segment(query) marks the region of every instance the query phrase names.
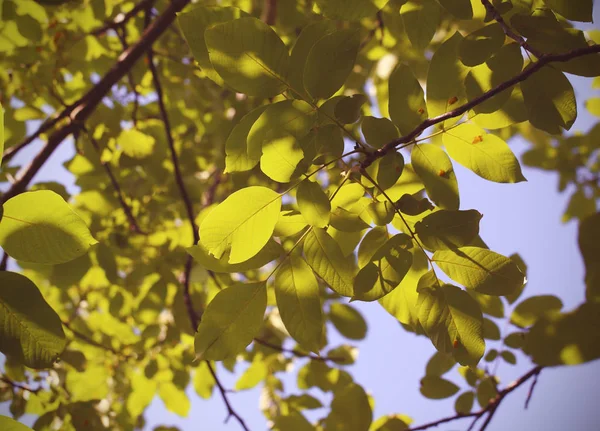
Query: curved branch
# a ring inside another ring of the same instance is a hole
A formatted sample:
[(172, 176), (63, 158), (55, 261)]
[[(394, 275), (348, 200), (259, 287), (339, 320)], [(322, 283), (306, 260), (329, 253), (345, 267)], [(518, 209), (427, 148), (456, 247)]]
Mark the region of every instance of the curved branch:
[(482, 431), (489, 425), (493, 416), (500, 404), (506, 396), (512, 392), (532, 378), (536, 379), (542, 370), (542, 367), (538, 366), (531, 370), (499, 392), (493, 400), (484, 408), (475, 412), (467, 414), (459, 414), (441, 419), (415, 427), (407, 429), (407, 431), (419, 431), (438, 426), (442, 424), (465, 418), (476, 418), (472, 425), (480, 418), (486, 415), (488, 416), (480, 429)]
[(417, 137), (425, 130), (430, 127), (443, 122), (452, 118), (459, 117), (471, 109), (475, 107), (498, 94), (527, 79), (548, 64), (554, 62), (565, 62), (583, 56), (600, 53), (600, 44), (574, 50), (560, 54), (551, 54), (545, 55), (536, 62), (529, 64), (523, 71), (507, 81), (502, 83), (478, 97), (455, 109), (424, 121), (408, 134), (399, 138), (389, 142), (381, 148), (368, 154), (361, 163), (362, 168), (368, 167), (376, 160), (384, 156), (398, 146), (409, 143)]
[(133, 66), (174, 21), (177, 13), (188, 4), (190, 0), (172, 0), (164, 11), (145, 31), (138, 42), (121, 54), (115, 64), (103, 78), (79, 100), (59, 114), (59, 118), (69, 118), (71, 121), (62, 127), (54, 131), (40, 151), (33, 159), (29, 165), (20, 171), (15, 182), (0, 199), (1, 204), (10, 198), (24, 191), (37, 173), (60, 144), (79, 127), (78, 123), (84, 122), (94, 111), (96, 107), (108, 93), (115, 84), (124, 77)]

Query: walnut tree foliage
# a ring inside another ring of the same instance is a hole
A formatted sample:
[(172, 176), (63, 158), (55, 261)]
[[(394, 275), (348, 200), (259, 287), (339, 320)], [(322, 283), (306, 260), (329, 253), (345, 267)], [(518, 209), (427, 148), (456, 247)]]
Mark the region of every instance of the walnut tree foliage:
[[(373, 418), (373, 400), (345, 367), (358, 360), (353, 342), (368, 336), (368, 325), (353, 301), (376, 302), (407, 331), (431, 340), (431, 359), (423, 358), (422, 396), (433, 399), (454, 398), (457, 415), (412, 428), (423, 429), (465, 417), (480, 419), (484, 430), (504, 397), (540, 373), (542, 367), (578, 364), (600, 357), (600, 216), (595, 205), (599, 195), (600, 122), (586, 134), (569, 133), (578, 113), (570, 75), (593, 78), (586, 84), (600, 88), (600, 32), (578, 30), (578, 23), (592, 21), (592, 0), (116, 0), (0, 0), (0, 142), (3, 151), (0, 244), (4, 252), (0, 275), (0, 351), (6, 356), (0, 381), (0, 401), (9, 403), (15, 420), (25, 413), (36, 415), (34, 430), (131, 430), (145, 427), (144, 412), (154, 397), (160, 397), (171, 412), (186, 417), (191, 404), (184, 390), (191, 384), (200, 398), (222, 397), (231, 428), (249, 429), (230, 391), (262, 387), (261, 408), (272, 430), (399, 430), (408, 428), (411, 419), (402, 414)], [(559, 173), (561, 190), (575, 190), (563, 218), (580, 220), (578, 241), (586, 269), (586, 303), (567, 311), (559, 298), (547, 294), (522, 299), (528, 266), (518, 255), (504, 256), (488, 248), (478, 229), (485, 220), (477, 209), (461, 206), (456, 163), (476, 173), (480, 182), (514, 183), (527, 181), (507, 141), (518, 135), (531, 142), (523, 163)], [(31, 181), (58, 147), (67, 145), (72, 136), (75, 154), (65, 165), (78, 187), (73, 195), (59, 182)], [(502, 361), (513, 364), (525, 353), (535, 367), (512, 385), (501, 388), (489, 365)], [(13, 157), (36, 140), (43, 141), (38, 154), (20, 167)], [(218, 373), (235, 372), (242, 362), (248, 365), (233, 388), (223, 387)], [(285, 389), (280, 378), (297, 363), (297, 387)], [(0, 417), (1, 429), (29, 429), (7, 417)], [(589, 97), (585, 107), (600, 117), (600, 97)], [(332, 328), (349, 341), (339, 346), (329, 342)], [(464, 380), (457, 382), (443, 376), (455, 366)], [(308, 420), (306, 411), (324, 406), (321, 418)], [(498, 324), (510, 323), (511, 333), (501, 335)], [(502, 349), (486, 347), (486, 340), (497, 340)]]

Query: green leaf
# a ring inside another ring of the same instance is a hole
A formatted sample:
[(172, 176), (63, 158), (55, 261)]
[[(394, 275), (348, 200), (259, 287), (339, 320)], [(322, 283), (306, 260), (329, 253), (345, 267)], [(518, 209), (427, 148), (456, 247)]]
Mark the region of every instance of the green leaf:
[(348, 77), (354, 66), (360, 43), (360, 36), (357, 30), (346, 29), (333, 32), (319, 39), (310, 50), (304, 70), (304, 88), (314, 99), (327, 99), (340, 89)]
[(360, 340), (365, 338), (367, 331), (367, 324), (362, 315), (356, 309), (349, 305), (336, 302), (331, 303), (328, 316), (331, 322), (340, 333), (342, 335), (347, 338), (354, 340)]
[(455, 411), (459, 414), (465, 415), (470, 413), (472, 409), (474, 403), (475, 395), (472, 391), (462, 393), (456, 400), (455, 403)]
[(343, 388), (334, 392), (334, 397), (331, 406), (331, 410), (328, 416), (325, 420), (325, 429), (330, 430), (345, 430), (350, 429), (354, 431), (369, 431), (372, 420), (372, 411), (367, 394), (361, 386), (354, 383), (350, 383)]
[(127, 156), (137, 159), (142, 159), (150, 156), (153, 152), (155, 143), (155, 139), (151, 136), (134, 129), (122, 130), (117, 139), (117, 144)]
[[(296, 164), (295, 160), (301, 155), (302, 151), (297, 145), (289, 144), (287, 148), (279, 142), (279, 146), (276, 145), (280, 139), (292, 136), (298, 140), (307, 134), (314, 121), (314, 110), (308, 103), (298, 100), (287, 100), (270, 105), (253, 124), (247, 136), (247, 149), (250, 159), (258, 158), (262, 152), (261, 169), (264, 164), (263, 159), (266, 151), (271, 162), (275, 159), (273, 152), (276, 156), (278, 151), (291, 152), (290, 155), (280, 154), (279, 158), (281, 163)], [(275, 148), (267, 149), (274, 144)], [(291, 161), (285, 161), (286, 156)], [(268, 167), (273, 170), (273, 165)]]
[(505, 37), (504, 31), (499, 23), (493, 23), (477, 30), (466, 36), (461, 42), (459, 48), (459, 56), (464, 65), (469, 66), (475, 66), (484, 63), (504, 45)]
[(494, 321), (484, 317), (483, 326), (483, 335), (485, 339), (494, 340), (500, 340), (501, 338), (500, 330)]
[(465, 123), (443, 133), (443, 142), (449, 154), (454, 160), (483, 178), (492, 181), (502, 183), (514, 183), (526, 180), (521, 171), (519, 163), (507, 144), (500, 138), (492, 134), (486, 134), (484, 130), (470, 123)]
[(234, 7), (214, 7), (196, 6), (189, 9), (184, 13), (178, 13), (178, 23), (197, 63), (205, 74), (211, 79), (220, 85), (224, 84), (223, 80), (214, 69), (209, 57), (209, 52), (205, 40), (205, 31), (213, 25), (233, 20), (248, 15), (243, 11)]
[(441, 250), (458, 248), (467, 245), (477, 237), (479, 233), (479, 223), (483, 215), (475, 210), (460, 211), (440, 210), (427, 216), (415, 224), (415, 232), (424, 246), (432, 250)]
[(451, 356), (444, 353), (437, 351), (431, 358), (428, 362), (426, 366), (426, 375), (429, 376), (441, 377), (444, 374), (448, 372), (455, 366), (456, 362)]
[(471, 3), (471, 0), (437, 0), (446, 10), (452, 14), (457, 18), (463, 20), (468, 20), (473, 18), (473, 11)]
[(271, 140), (268, 144), (263, 145), (262, 156), (260, 160), (260, 166), (263, 173), (273, 180), (282, 183), (288, 183), (293, 175), (299, 162), (304, 158), (304, 154), (296, 139), (292, 136), (287, 136)]
[(3, 215), (0, 225), (0, 244), (9, 255), (18, 261), (46, 264), (58, 264), (68, 262), (86, 253), (91, 246), (97, 243), (91, 234), (85, 223), (59, 195), (49, 190), (41, 190), (20, 194), (8, 200), (3, 207)]
[(510, 322), (516, 326), (522, 328), (526, 328), (533, 325), (541, 317), (549, 313), (561, 311), (563, 305), (562, 301), (554, 295), (538, 295), (526, 299), (517, 305), (510, 316)]
[(431, 288), (427, 287), (419, 288), (417, 305), (418, 309), (419, 322), (438, 351), (450, 354), (462, 365), (476, 365), (483, 356), (485, 349), (485, 343), (483, 339), (483, 318), (478, 305), (466, 292), (455, 286), (449, 285)]
[(296, 197), (298, 206), (302, 215), (308, 224), (315, 227), (323, 228), (329, 224), (331, 213), (331, 204), (327, 196), (319, 184), (306, 179), (300, 183), (297, 190)]
[(281, 206), (281, 195), (265, 187), (257, 186), (252, 186), (236, 191), (228, 197), (206, 216), (200, 227), (200, 241), (207, 251), (219, 260), (226, 251), (230, 250), (228, 264), (234, 264), (244, 262), (257, 254), (266, 244), (273, 234), (274, 228), (278, 220)]
[(362, 268), (372, 261), (373, 257), (381, 246), (382, 246), (388, 241), (389, 235), (386, 228), (378, 226), (372, 229), (365, 235), (360, 244), (358, 251), (358, 264), (360, 268)]
[(409, 425), (412, 421), (410, 418), (404, 415), (392, 414), (390, 415), (385, 415), (373, 422), (372, 427), (372, 431), (404, 431), (409, 429)]
[(433, 260), (450, 278), (468, 288), (484, 294), (501, 296), (509, 294), (522, 286), (526, 281), (524, 276), (515, 263), (510, 259), (487, 249), (476, 247), (462, 247), (455, 250), (439, 251), (434, 252)]
[(559, 135), (562, 129), (570, 130), (577, 116), (577, 106), (573, 87), (563, 73), (551, 67), (547, 66), (539, 70), (534, 77), (526, 80), (520, 84), (528, 114), (528, 119), (532, 125), (551, 134)]
[(596, 330), (600, 322), (600, 303), (586, 302), (570, 313), (552, 313), (542, 317), (537, 321), (526, 336), (524, 350), (536, 364), (543, 366), (566, 365), (576, 365), (600, 358), (600, 332)]
[(505, 350), (501, 352), (500, 355), (504, 361), (510, 364), (515, 365), (517, 361), (516, 356), (512, 352)]
[(425, 102), (424, 93), (423, 89), (408, 65), (400, 64), (391, 74), (388, 82), (389, 88), (389, 114), (392, 121), (398, 128), (402, 135), (406, 135), (416, 128), (420, 124), (428, 118), (427, 106)]
[(197, 359), (212, 360), (223, 360), (239, 353), (250, 343), (258, 332), (262, 324), (267, 302), (266, 285), (262, 282), (246, 284), (237, 284), (220, 291), (208, 305), (203, 315), (195, 337), (195, 350)]
[(32, 431), (32, 429), (20, 423), (9, 417), (0, 415), (0, 428), (5, 431)]
[(430, 144), (417, 144), (413, 146), (411, 154), (411, 161), (413, 169), (422, 181), (429, 197), (436, 205), (442, 208), (452, 210), (458, 210), (459, 206), (459, 198), (458, 185), (451, 161), (447, 154), (437, 146)]
[(171, 382), (160, 382), (158, 389), (158, 393), (160, 398), (163, 402), (167, 410), (181, 417), (187, 417), (191, 407), (191, 403), (184, 390)]
[(401, 6), (400, 12), (406, 33), (411, 43), (415, 50), (422, 51), (428, 46), (436, 31), (440, 20), (441, 10), (438, 4), (433, 0), (424, 0), (419, 2), (413, 1), (408, 1)]
[(254, 256), (246, 261), (235, 264), (228, 264), (228, 257), (224, 255), (219, 260), (210, 255), (206, 249), (200, 244), (187, 248), (186, 251), (201, 265), (208, 270), (220, 273), (224, 273), (243, 272), (262, 267), (270, 262), (274, 260), (282, 254), (283, 250), (279, 244), (273, 240), (269, 240), (265, 246)]
[(381, 202), (376, 201), (370, 203), (367, 208), (368, 213), (371, 218), (376, 225), (380, 226), (384, 226), (391, 222), (395, 215), (395, 209), (393, 204), (388, 201)]
[(351, 96), (347, 96), (338, 101), (334, 109), (335, 117), (343, 124), (350, 124), (354, 123), (360, 119), (362, 112), (362, 107), (369, 99), (364, 95), (359, 93)]
[[(435, 117), (457, 108), (467, 102), (464, 86), (464, 80), (469, 69), (463, 65), (458, 56), (458, 50), (463, 38), (457, 31), (453, 36), (446, 40), (437, 50), (434, 54), (431, 60), (427, 77), (427, 106), (429, 117)], [(456, 123), (461, 117), (457, 117), (443, 122), (444, 128)]]
[(323, 331), (324, 321), (320, 299), (318, 283), (311, 269), (299, 253), (292, 253), (281, 265), (277, 271), (273, 282), (277, 304), (281, 318), (286, 328), (292, 337), (305, 349), (318, 353), (320, 349)]
[(17, 273), (2, 271), (0, 275), (0, 351), (31, 368), (50, 368), (67, 345), (60, 318), (45, 300), (34, 283), (23, 275)]
[(353, 257), (344, 257), (342, 251), (337, 243), (324, 229), (314, 228), (307, 235), (304, 241), (304, 252), (306, 260), (316, 274), (320, 277), (336, 292), (341, 295), (350, 297), (354, 295), (353, 282), (355, 274), (355, 269)]
[(436, 376), (426, 376), (420, 380), (420, 391), (423, 396), (430, 399), (443, 399), (451, 397), (459, 391), (459, 387), (450, 381)]
[(209, 54), (209, 58), (214, 68), (227, 84), (237, 91), (253, 96), (264, 98), (272, 97), (284, 91), (287, 87), (286, 79), (289, 66), (289, 57), (287, 49), (283, 42), (270, 26), (254, 17), (245, 17), (214, 25), (206, 30), (204, 35)]
[(498, 392), (496, 386), (495, 381), (493, 377), (485, 377), (479, 384), (477, 388), (477, 400), (479, 404), (482, 408), (486, 408), (491, 401), (497, 396)]
[(515, 332), (508, 334), (504, 339), (504, 345), (511, 348), (516, 349), (520, 349), (522, 348), (524, 343), (524, 339), (526, 334), (521, 332)]
[(298, 431), (314, 431), (315, 428), (311, 425), (309, 421), (300, 413), (293, 410), (288, 413), (289, 414), (277, 416), (274, 420), (274, 429), (278, 431), (285, 431), (289, 430)]
[(193, 379), (193, 385), (196, 392), (202, 399), (209, 399), (212, 395), (215, 384), (215, 381), (210, 372), (209, 367), (206, 361), (201, 361), (195, 369)]
[[(363, 178), (363, 183), (368, 187), (376, 186), (376, 192), (379, 192), (380, 189), (387, 190), (394, 186), (398, 181), (404, 169), (405, 164), (404, 159), (401, 153), (395, 151), (391, 151), (379, 158), (367, 168), (367, 174), (378, 184), (371, 184), (370, 179)], [(385, 198), (385, 196), (380, 196), (379, 198)]]
[(303, 28), (296, 41), (292, 49), (290, 59), (290, 65), (288, 78), (291, 88), (307, 98), (309, 97), (304, 88), (304, 71), (306, 62), (310, 51), (317, 41), (326, 35), (336, 30), (335, 22), (328, 20), (321, 20), (309, 24)]
[(226, 140), (225, 147), (226, 154), (225, 165), (225, 173), (246, 171), (250, 170), (256, 166), (260, 159), (261, 155), (262, 141), (260, 148), (252, 153), (249, 152), (247, 141), (248, 136), (254, 124), (269, 105), (263, 105), (251, 111), (247, 114), (236, 124)]
[(332, 18), (352, 21), (375, 15), (378, 11), (380, 9), (384, 7), (388, 0), (316, 0), (324, 15)]
[(293, 210), (285, 210), (281, 211), (280, 215), (274, 230), (274, 236), (281, 237), (293, 236), (301, 231), (306, 228), (307, 224), (302, 214), (297, 211)]
[(600, 212), (583, 219), (579, 226), (578, 237), (578, 243), (585, 266), (586, 297), (587, 301), (591, 301), (600, 302), (600, 244), (597, 240), (600, 236)]
[(481, 308), (483, 313), (495, 317), (500, 318), (504, 318), (504, 304), (501, 298), (497, 296), (492, 296), (478, 293), (472, 290), (467, 291), (478, 303)]
[(356, 232), (361, 231), (370, 227), (371, 226), (361, 219), (359, 215), (346, 210), (344, 208), (338, 207), (332, 213), (330, 222), (331, 226), (337, 230), (347, 232)]
[(386, 118), (378, 118), (367, 116), (362, 119), (361, 128), (364, 136), (368, 144), (375, 148), (381, 148), (385, 145), (398, 138), (399, 136), (398, 130), (390, 120)]
[(580, 0), (576, 1), (570, 0), (545, 0), (546, 4), (551, 8), (569, 20), (584, 22), (592, 22), (593, 0)]

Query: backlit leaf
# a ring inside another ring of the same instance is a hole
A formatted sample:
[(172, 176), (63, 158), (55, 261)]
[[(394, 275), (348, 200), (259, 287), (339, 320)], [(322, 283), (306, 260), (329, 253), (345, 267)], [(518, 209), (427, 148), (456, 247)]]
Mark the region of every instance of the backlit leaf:
[(467, 35), (461, 42), (459, 48), (459, 54), (462, 62), (467, 66), (476, 66), (486, 61), (503, 46), (505, 39), (505, 34), (500, 24), (496, 23), (492, 23)]
[(417, 233), (422, 244), (426, 247), (433, 250), (439, 250), (456, 248), (468, 245), (479, 233), (479, 225), (482, 215), (476, 210), (459, 211), (441, 210), (427, 216), (415, 224), (415, 233)]
[(475, 399), (475, 395), (472, 391), (462, 393), (456, 400), (455, 403), (455, 411), (459, 414), (467, 414), (471, 412)]
[(66, 341), (60, 318), (45, 300), (34, 283), (23, 275), (11, 272), (4, 271), (0, 273), (0, 351), (31, 368), (50, 368), (57, 359), (65, 347)]
[(403, 4), (400, 11), (405, 30), (412, 45), (417, 50), (422, 51), (428, 46), (435, 33), (440, 20), (441, 13), (440, 6), (433, 0), (426, 0), (422, 1), (409, 1)]
[(447, 154), (438, 147), (430, 144), (414, 145), (411, 154), (411, 160), (413, 169), (422, 181), (429, 197), (434, 203), (444, 209), (455, 210), (459, 209), (459, 198), (458, 185), (451, 161)]
[(351, 429), (354, 431), (368, 431), (372, 421), (372, 411), (368, 396), (362, 387), (354, 383), (350, 383), (345, 387), (335, 392), (333, 400), (331, 404), (331, 412), (325, 420), (325, 426), (327, 430), (336, 430)]
[(134, 129), (130, 129), (128, 130), (123, 130), (119, 135), (117, 139), (117, 144), (127, 156), (137, 159), (142, 159), (151, 155), (154, 149), (155, 139), (151, 136)]
[(208, 270), (221, 273), (230, 272), (244, 272), (253, 269), (259, 268), (274, 260), (279, 257), (283, 250), (277, 242), (270, 240), (256, 255), (246, 261), (234, 264), (229, 264), (227, 256), (223, 255), (219, 260), (209, 254), (207, 250), (200, 244), (188, 248), (187, 251), (198, 263)]
[(266, 244), (273, 233), (275, 225), (278, 221), (281, 204), (281, 198), (279, 194), (265, 187), (253, 186), (236, 191), (232, 194), (207, 215), (200, 227), (200, 236), (202, 245), (216, 258), (220, 259), (226, 251), (230, 250), (228, 264), (234, 264), (246, 261), (256, 255)]
[(319, 293), (318, 283), (311, 269), (304, 259), (298, 253), (292, 253), (278, 269), (273, 283), (278, 307), (283, 323), (290, 334), (303, 348), (318, 353), (320, 348), (324, 322)]
[(362, 131), (368, 144), (375, 148), (380, 148), (399, 137), (398, 131), (392, 122), (386, 118), (379, 118), (368, 116), (363, 118), (361, 125)]
[(335, 327), (344, 337), (355, 340), (359, 340), (365, 338), (367, 331), (367, 324), (362, 315), (352, 306), (345, 304), (335, 302), (330, 304), (329, 318)]
[(483, 319), (478, 305), (466, 292), (455, 286), (449, 285), (430, 288), (429, 287), (419, 288), (418, 305), (418, 311), (419, 321), (434, 345), (440, 351), (452, 355), (461, 365), (476, 365), (484, 354), (485, 348), (483, 337)]
[(222, 360), (240, 353), (250, 343), (258, 332), (262, 324), (267, 302), (266, 285), (261, 282), (248, 284), (238, 284), (220, 291), (208, 305), (203, 315), (195, 337), (195, 350), (197, 358), (208, 360)]
[(477, 247), (462, 247), (455, 250), (441, 250), (434, 253), (433, 260), (450, 278), (468, 288), (484, 294), (501, 296), (508, 294), (521, 287), (526, 279), (514, 262), (510, 259), (492, 251)]
[(325, 99), (331, 97), (344, 84), (354, 65), (360, 43), (359, 33), (355, 30), (347, 29), (333, 32), (319, 39), (312, 48), (308, 56), (304, 70), (304, 86), (307, 92), (315, 99)]
[(304, 158), (304, 154), (295, 137), (291, 136), (282, 137), (274, 139), (263, 145), (262, 156), (260, 160), (260, 166), (263, 173), (273, 180), (281, 183), (285, 183), (289, 182), (293, 175), (299, 162)]
[(428, 117), (427, 106), (425, 102), (423, 89), (407, 65), (401, 64), (391, 73), (389, 80), (389, 114), (392, 121), (398, 128), (402, 135), (408, 134)]
[(261, 154), (260, 150), (250, 153), (247, 143), (247, 138), (252, 127), (268, 106), (268, 104), (257, 108), (251, 111), (242, 118), (235, 126), (228, 137), (225, 144), (226, 157), (225, 162), (225, 172), (238, 172), (250, 170), (259, 162)]
[(349, 124), (354, 123), (360, 119), (362, 112), (362, 107), (369, 99), (364, 95), (359, 93), (351, 96), (344, 97), (336, 103), (334, 110), (335, 116), (342, 124)]
[(328, 225), (331, 217), (331, 205), (329, 199), (319, 184), (308, 179), (301, 182), (298, 187), (296, 197), (299, 209), (306, 222), (313, 226), (322, 228)]
[(91, 246), (97, 243), (85, 223), (59, 195), (49, 190), (40, 190), (20, 194), (8, 200), (3, 207), (3, 215), (0, 225), (0, 245), (10, 256), (19, 261), (46, 264), (58, 264), (68, 262), (86, 253)]
[(209, 59), (217, 73), (222, 77), (225, 82), (239, 92), (258, 97), (272, 97), (284, 91), (287, 86), (286, 81), (289, 64), (289, 57), (287, 49), (284, 43), (268, 25), (254, 17), (245, 17), (214, 25), (206, 30), (204, 35), (209, 55)]
[(9, 417), (0, 415), (0, 428), (5, 431), (32, 431), (32, 429)]

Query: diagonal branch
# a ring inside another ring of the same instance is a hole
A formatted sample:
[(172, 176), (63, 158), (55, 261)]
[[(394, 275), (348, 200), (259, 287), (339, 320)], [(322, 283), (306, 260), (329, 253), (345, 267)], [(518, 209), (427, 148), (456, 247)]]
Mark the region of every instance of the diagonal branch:
[(105, 24), (91, 31), (89, 35), (99, 36), (104, 35), (107, 31), (112, 30), (118, 31), (120, 29), (124, 28), (125, 24), (132, 18), (138, 14), (138, 13), (152, 5), (156, 0), (142, 0), (134, 6), (131, 10), (126, 13), (120, 13), (115, 17), (113, 21), (106, 22)]
[(10, 386), (14, 389), (19, 389), (23, 391), (29, 392), (33, 394), (36, 394), (44, 388), (41, 385), (35, 388), (33, 388), (27, 385), (15, 382), (7, 376), (5, 375), (0, 375), (0, 381), (1, 381)]
[(459, 414), (441, 419), (415, 427), (410, 428), (405, 431), (419, 431), (438, 426), (442, 424), (465, 418), (476, 418), (472, 425), (480, 418), (487, 415), (486, 419), (479, 431), (483, 431), (487, 427), (500, 404), (506, 396), (524, 384), (533, 377), (535, 380), (542, 370), (542, 367), (537, 366), (499, 392), (495, 398), (484, 408), (472, 413), (466, 414)]
[(501, 15), (497, 9), (491, 4), (489, 0), (481, 0), (481, 2), (486, 9), (488, 13), (494, 20), (498, 22), (502, 28), (506, 36), (514, 40), (524, 49), (539, 58), (543, 57), (545, 54), (533, 47), (521, 36), (514, 32), (510, 26), (506, 23)]
[(96, 107), (118, 81), (124, 77), (133, 66), (174, 21), (176, 17), (176, 13), (180, 11), (188, 4), (190, 0), (172, 0), (164, 11), (145, 31), (138, 42), (121, 54), (115, 64), (100, 81), (81, 98), (70, 107), (59, 114), (60, 118), (68, 118), (72, 120), (60, 128), (54, 131), (40, 151), (33, 159), (30, 164), (20, 171), (15, 182), (0, 199), (0, 203), (6, 202), (9, 198), (25, 191), (30, 182), (61, 143), (66, 138), (78, 129), (78, 123), (83, 123), (94, 111)]
[(548, 64), (555, 62), (565, 62), (583, 56), (600, 53), (600, 45), (594, 45), (585, 48), (581, 48), (560, 54), (551, 54), (545, 55), (536, 62), (531, 63), (521, 72), (512, 78), (502, 83), (478, 97), (455, 109), (424, 121), (408, 134), (385, 144), (382, 148), (367, 154), (361, 163), (361, 168), (366, 168), (372, 164), (375, 160), (384, 156), (389, 152), (394, 150), (399, 146), (405, 144), (409, 144), (423, 132), (428, 128), (452, 118), (460, 117), (466, 112), (498, 94), (527, 79)]

